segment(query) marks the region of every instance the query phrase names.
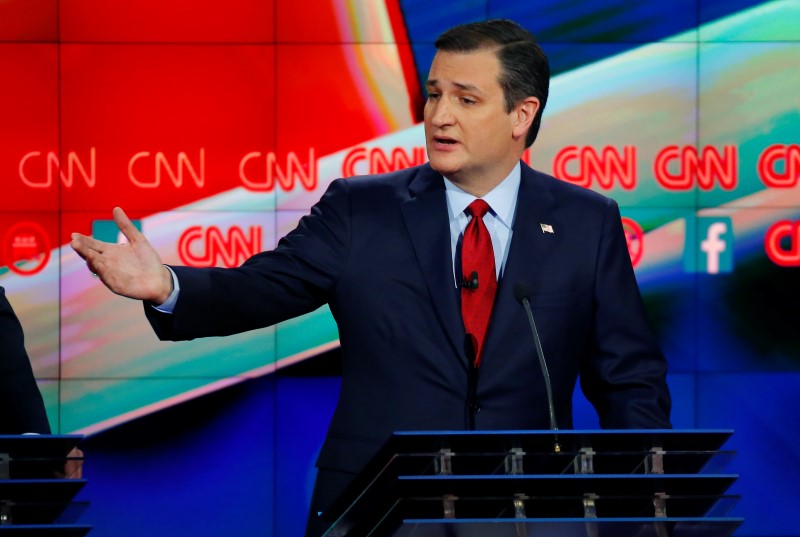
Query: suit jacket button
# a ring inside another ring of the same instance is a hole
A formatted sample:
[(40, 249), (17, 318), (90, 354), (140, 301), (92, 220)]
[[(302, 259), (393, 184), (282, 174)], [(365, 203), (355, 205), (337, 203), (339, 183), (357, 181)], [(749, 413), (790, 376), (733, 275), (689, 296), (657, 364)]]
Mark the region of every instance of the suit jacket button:
[(475, 414), (479, 413), (481, 409), (479, 402), (475, 401), (473, 401), (469, 403), (469, 407), (471, 411)]

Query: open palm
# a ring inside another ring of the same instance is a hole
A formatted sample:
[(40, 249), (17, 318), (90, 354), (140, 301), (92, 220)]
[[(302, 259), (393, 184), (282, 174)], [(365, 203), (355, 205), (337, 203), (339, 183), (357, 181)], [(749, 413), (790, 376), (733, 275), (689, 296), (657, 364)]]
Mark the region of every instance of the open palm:
[(168, 297), (172, 289), (171, 273), (163, 266), (160, 256), (150, 243), (136, 228), (121, 208), (117, 207), (113, 211), (113, 218), (120, 230), (127, 239), (129, 243), (118, 244), (105, 242), (77, 233), (73, 233), (71, 246), (85, 261), (90, 271), (98, 276), (105, 285), (114, 293), (131, 298), (145, 300), (158, 304), (163, 303)]

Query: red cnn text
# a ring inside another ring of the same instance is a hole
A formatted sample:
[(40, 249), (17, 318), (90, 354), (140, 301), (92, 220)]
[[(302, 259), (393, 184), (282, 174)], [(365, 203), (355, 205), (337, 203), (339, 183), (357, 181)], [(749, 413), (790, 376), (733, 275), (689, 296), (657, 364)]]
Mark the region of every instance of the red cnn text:
[(232, 226), (225, 235), (216, 225), (205, 228), (199, 226), (191, 226), (179, 237), (178, 252), (181, 260), (185, 265), (195, 267), (205, 267), (220, 266), (229, 268), (238, 266), (247, 259), (263, 249), (262, 241), (263, 231), (261, 226), (250, 226), (247, 233), (238, 226)]

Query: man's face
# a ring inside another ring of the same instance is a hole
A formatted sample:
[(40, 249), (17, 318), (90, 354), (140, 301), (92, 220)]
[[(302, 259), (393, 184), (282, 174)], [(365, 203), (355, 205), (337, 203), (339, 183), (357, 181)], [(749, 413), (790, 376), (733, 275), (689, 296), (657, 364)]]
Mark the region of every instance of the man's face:
[(467, 53), (439, 51), (433, 60), (427, 83), (428, 98), (424, 111), (426, 142), (429, 161), (433, 168), (473, 194), (476, 185), (496, 185), (509, 173), (518, 160), (524, 148), (524, 131), (521, 143), (517, 134), (520, 129), (518, 109), (506, 114), (503, 90), (499, 84), (500, 64), (494, 50), (479, 50)]

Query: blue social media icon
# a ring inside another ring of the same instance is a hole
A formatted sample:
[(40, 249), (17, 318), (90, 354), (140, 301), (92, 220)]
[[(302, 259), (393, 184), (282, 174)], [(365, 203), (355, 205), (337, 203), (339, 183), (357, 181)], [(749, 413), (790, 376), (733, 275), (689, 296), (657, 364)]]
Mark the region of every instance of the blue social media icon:
[(693, 221), (687, 221), (684, 255), (684, 270), (688, 272), (697, 272), (711, 274), (731, 273), (734, 266), (733, 254), (734, 244), (733, 224), (731, 217), (715, 216), (713, 217), (698, 217)]

